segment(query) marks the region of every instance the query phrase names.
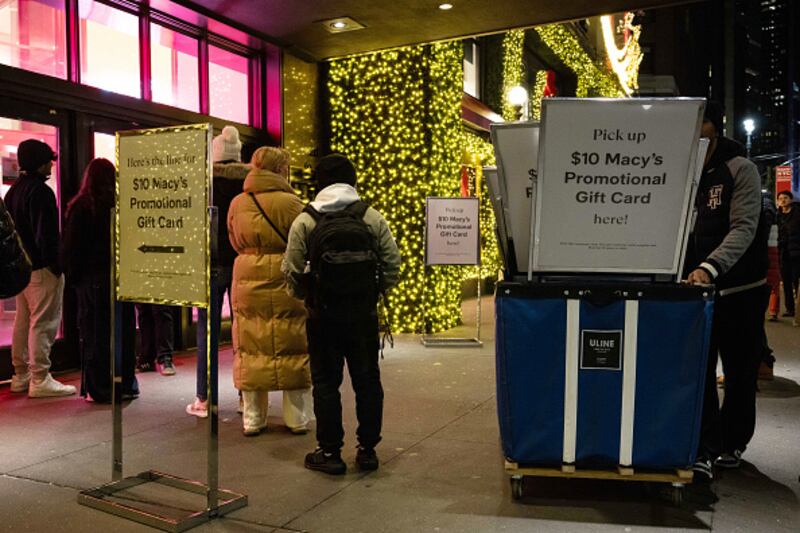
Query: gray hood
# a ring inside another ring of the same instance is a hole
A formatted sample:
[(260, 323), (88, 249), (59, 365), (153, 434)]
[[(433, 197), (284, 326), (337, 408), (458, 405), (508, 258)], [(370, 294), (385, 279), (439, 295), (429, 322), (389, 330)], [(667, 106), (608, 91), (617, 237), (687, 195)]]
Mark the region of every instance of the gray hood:
[(337, 183), (327, 187), (318, 193), (315, 199), (310, 205), (320, 213), (340, 211), (360, 198), (355, 188), (347, 184)]

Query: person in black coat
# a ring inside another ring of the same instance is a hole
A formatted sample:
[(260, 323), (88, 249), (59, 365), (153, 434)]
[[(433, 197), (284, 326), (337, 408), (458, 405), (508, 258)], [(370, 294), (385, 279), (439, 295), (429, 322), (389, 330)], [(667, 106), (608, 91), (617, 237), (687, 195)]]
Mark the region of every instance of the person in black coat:
[(0, 200), (0, 299), (10, 298), (15, 296), (27, 286), (30, 280), (31, 272), (31, 262), (23, 247), (12, 220), (1, 197)]
[[(783, 282), (783, 287), (786, 311), (783, 316), (795, 316), (795, 300), (798, 288), (798, 280), (800, 280), (800, 208), (795, 204), (793, 194), (789, 191), (783, 191), (776, 196), (779, 208), (778, 219), (778, 242), (781, 278)], [(795, 325), (799, 324), (795, 317)]]
[(61, 322), (64, 279), (59, 261), (59, 212), (55, 194), (46, 182), (50, 177), (57, 156), (49, 145), (36, 139), (28, 139), (18, 144), (17, 153), (20, 175), (13, 183), (5, 198), (6, 206), (32, 264), (30, 283), (16, 296), (16, 307), (12, 345), (12, 358), (14, 369), (10, 389), (12, 393), (27, 393), (30, 398), (67, 396), (77, 393), (74, 386), (62, 383), (53, 378), (50, 372), (51, 363), (50, 354)]
[[(80, 190), (68, 205), (63, 234), (62, 260), (68, 284), (76, 291), (78, 306), (78, 326), (80, 337), (81, 365), (82, 369), (81, 395), (100, 404), (111, 402), (110, 358), (112, 354), (110, 343), (111, 327), (110, 315), (111, 281), (111, 257), (110, 234), (112, 224), (111, 211), (114, 205), (115, 167), (109, 160), (100, 158), (92, 160), (86, 168)], [(124, 302), (121, 306), (123, 335), (129, 341), (123, 343), (121, 400), (132, 399), (139, 395), (138, 383), (135, 376), (135, 355), (133, 342), (135, 331), (133, 305)]]

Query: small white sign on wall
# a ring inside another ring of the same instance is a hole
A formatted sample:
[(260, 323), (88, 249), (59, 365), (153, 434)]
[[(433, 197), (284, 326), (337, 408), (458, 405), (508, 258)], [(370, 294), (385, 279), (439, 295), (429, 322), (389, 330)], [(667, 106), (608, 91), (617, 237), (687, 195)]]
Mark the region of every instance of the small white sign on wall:
[(453, 198), (427, 197), (426, 202), (426, 246), (425, 251), (426, 265), (479, 265), (480, 259), (479, 198)]

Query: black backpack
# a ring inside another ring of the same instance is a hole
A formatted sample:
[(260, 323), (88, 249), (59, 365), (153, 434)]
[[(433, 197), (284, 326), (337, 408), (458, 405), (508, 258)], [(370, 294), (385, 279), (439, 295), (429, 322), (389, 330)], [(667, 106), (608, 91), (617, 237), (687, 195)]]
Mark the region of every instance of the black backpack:
[(314, 314), (332, 321), (345, 322), (375, 315), (380, 292), (382, 274), (380, 264), (377, 239), (363, 219), (368, 207), (364, 202), (356, 201), (340, 211), (320, 213), (310, 205), (305, 209), (317, 222), (308, 238), (308, 256), (310, 267), (308, 306)]

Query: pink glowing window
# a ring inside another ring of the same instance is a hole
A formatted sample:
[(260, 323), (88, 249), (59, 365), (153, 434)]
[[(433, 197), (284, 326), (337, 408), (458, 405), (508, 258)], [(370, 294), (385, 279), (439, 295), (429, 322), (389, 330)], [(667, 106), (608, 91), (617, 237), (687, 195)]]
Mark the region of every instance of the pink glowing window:
[(116, 148), (115, 141), (116, 143), (115, 135), (98, 132), (93, 132), (94, 154), (94, 158), (105, 158), (116, 164)]
[(209, 81), (210, 103), (210, 115), (245, 124), (250, 122), (250, 106), (249, 59), (245, 56), (238, 54), (213, 46), (209, 46)]
[(81, 80), (84, 84), (135, 97), (141, 97), (139, 49), (139, 20), (137, 16), (95, 1), (79, 1), (80, 30), (80, 52)]
[(198, 40), (156, 24), (151, 24), (150, 28), (151, 42), (151, 88), (153, 101), (196, 112), (199, 112), (199, 73)]
[(14, 67), (65, 79), (67, 75), (65, 0), (0, 0), (0, 63)]

